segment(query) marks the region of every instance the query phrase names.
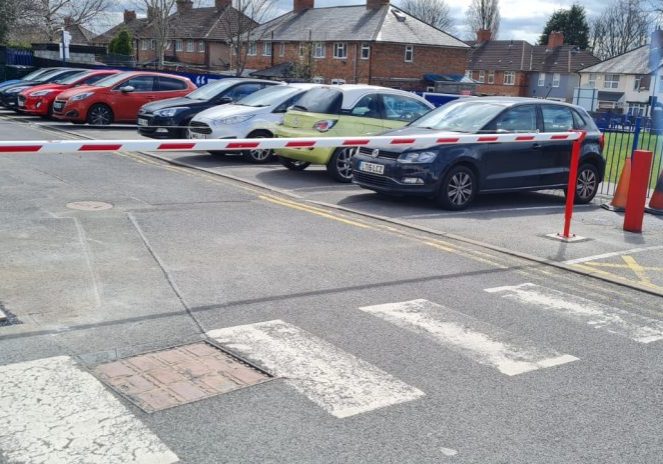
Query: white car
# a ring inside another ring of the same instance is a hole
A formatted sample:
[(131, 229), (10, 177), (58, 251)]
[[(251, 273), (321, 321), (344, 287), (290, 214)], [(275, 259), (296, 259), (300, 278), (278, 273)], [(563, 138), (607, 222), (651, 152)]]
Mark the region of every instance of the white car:
[[(267, 138), (273, 137), (273, 127), (281, 123), (288, 108), (294, 105), (305, 92), (315, 87), (320, 87), (320, 84), (294, 83), (295, 84), (273, 86), (258, 91), (234, 103), (214, 107), (201, 112), (194, 117), (189, 124), (188, 137), (192, 139)], [(255, 163), (263, 163), (269, 161), (273, 155), (272, 150), (252, 150), (241, 153), (246, 160)]]

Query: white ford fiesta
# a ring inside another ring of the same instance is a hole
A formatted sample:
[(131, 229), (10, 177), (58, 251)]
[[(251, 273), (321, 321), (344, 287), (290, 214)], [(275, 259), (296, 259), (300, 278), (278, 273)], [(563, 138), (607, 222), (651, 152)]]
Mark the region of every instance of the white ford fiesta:
[[(312, 88), (321, 86), (320, 84), (300, 83), (272, 86), (256, 92), (234, 103), (214, 107), (201, 112), (194, 117), (189, 124), (188, 137), (194, 139), (268, 138), (273, 137), (273, 127), (282, 122), (283, 116), (289, 107), (293, 106), (304, 93)], [(272, 150), (259, 149), (242, 152), (242, 156), (248, 161), (255, 163), (264, 163), (270, 160), (273, 155)], [(223, 152), (209, 152), (214, 154)]]

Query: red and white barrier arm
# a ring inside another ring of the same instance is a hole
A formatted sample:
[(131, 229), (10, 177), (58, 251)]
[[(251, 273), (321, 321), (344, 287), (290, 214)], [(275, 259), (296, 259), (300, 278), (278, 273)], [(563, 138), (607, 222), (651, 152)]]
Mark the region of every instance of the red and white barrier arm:
[(141, 151), (230, 151), (260, 149), (338, 147), (359, 147), (369, 145), (377, 145), (381, 147), (396, 146), (405, 146), (413, 148), (426, 148), (442, 144), (464, 144), (510, 142), (540, 142), (560, 140), (572, 141), (579, 138), (578, 133), (570, 132), (554, 133), (479, 134), (440, 133), (423, 135), (396, 137), (392, 136), (341, 137), (287, 138), (241, 139), (187, 139), (165, 140), (65, 140), (39, 141), (0, 141), (0, 153), (41, 153), (46, 154), (80, 152)]

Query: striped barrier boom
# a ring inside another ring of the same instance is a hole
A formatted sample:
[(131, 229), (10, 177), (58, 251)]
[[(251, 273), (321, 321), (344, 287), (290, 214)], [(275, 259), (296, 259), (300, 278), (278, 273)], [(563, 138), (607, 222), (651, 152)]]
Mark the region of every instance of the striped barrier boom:
[(380, 147), (393, 147), (428, 148), (435, 145), (522, 142), (573, 141), (579, 138), (578, 132), (539, 133), (479, 134), (462, 134), (446, 132), (412, 136), (321, 137), (299, 138), (224, 139), (184, 139), (162, 140), (61, 140), (39, 141), (0, 141), (0, 153), (33, 153), (48, 154), (82, 152), (149, 151), (234, 151), (262, 149), (277, 149), (290, 148), (307, 149), (323, 147), (358, 147), (372, 145)]

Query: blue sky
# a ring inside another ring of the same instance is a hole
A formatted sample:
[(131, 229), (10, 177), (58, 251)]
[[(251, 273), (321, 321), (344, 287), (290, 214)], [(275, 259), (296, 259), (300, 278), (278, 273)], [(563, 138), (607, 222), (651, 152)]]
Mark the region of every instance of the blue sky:
[[(499, 0), (502, 19), (498, 39), (518, 39), (536, 42), (549, 16), (557, 9), (570, 7), (574, 0)], [(462, 38), (468, 39), (469, 32), (464, 25), (465, 11), (471, 2), (467, 0), (446, 0), (452, 12), (456, 25), (453, 31), (449, 31)], [(121, 12), (125, 4), (130, 9), (140, 4), (140, 0), (124, 0), (116, 3), (117, 13), (111, 15), (110, 19), (103, 22), (114, 24), (121, 21)], [(323, 7), (343, 5), (355, 5), (366, 4), (361, 0), (315, 0), (315, 7)], [(584, 5), (590, 17), (598, 14), (607, 2), (596, 0), (589, 0), (581, 1), (575, 0)], [(292, 8), (292, 0), (273, 0), (276, 2), (274, 12), (286, 12)], [(202, 6), (213, 4), (213, 0), (197, 0), (196, 4)], [(394, 5), (399, 6), (399, 0), (391, 0)]]

